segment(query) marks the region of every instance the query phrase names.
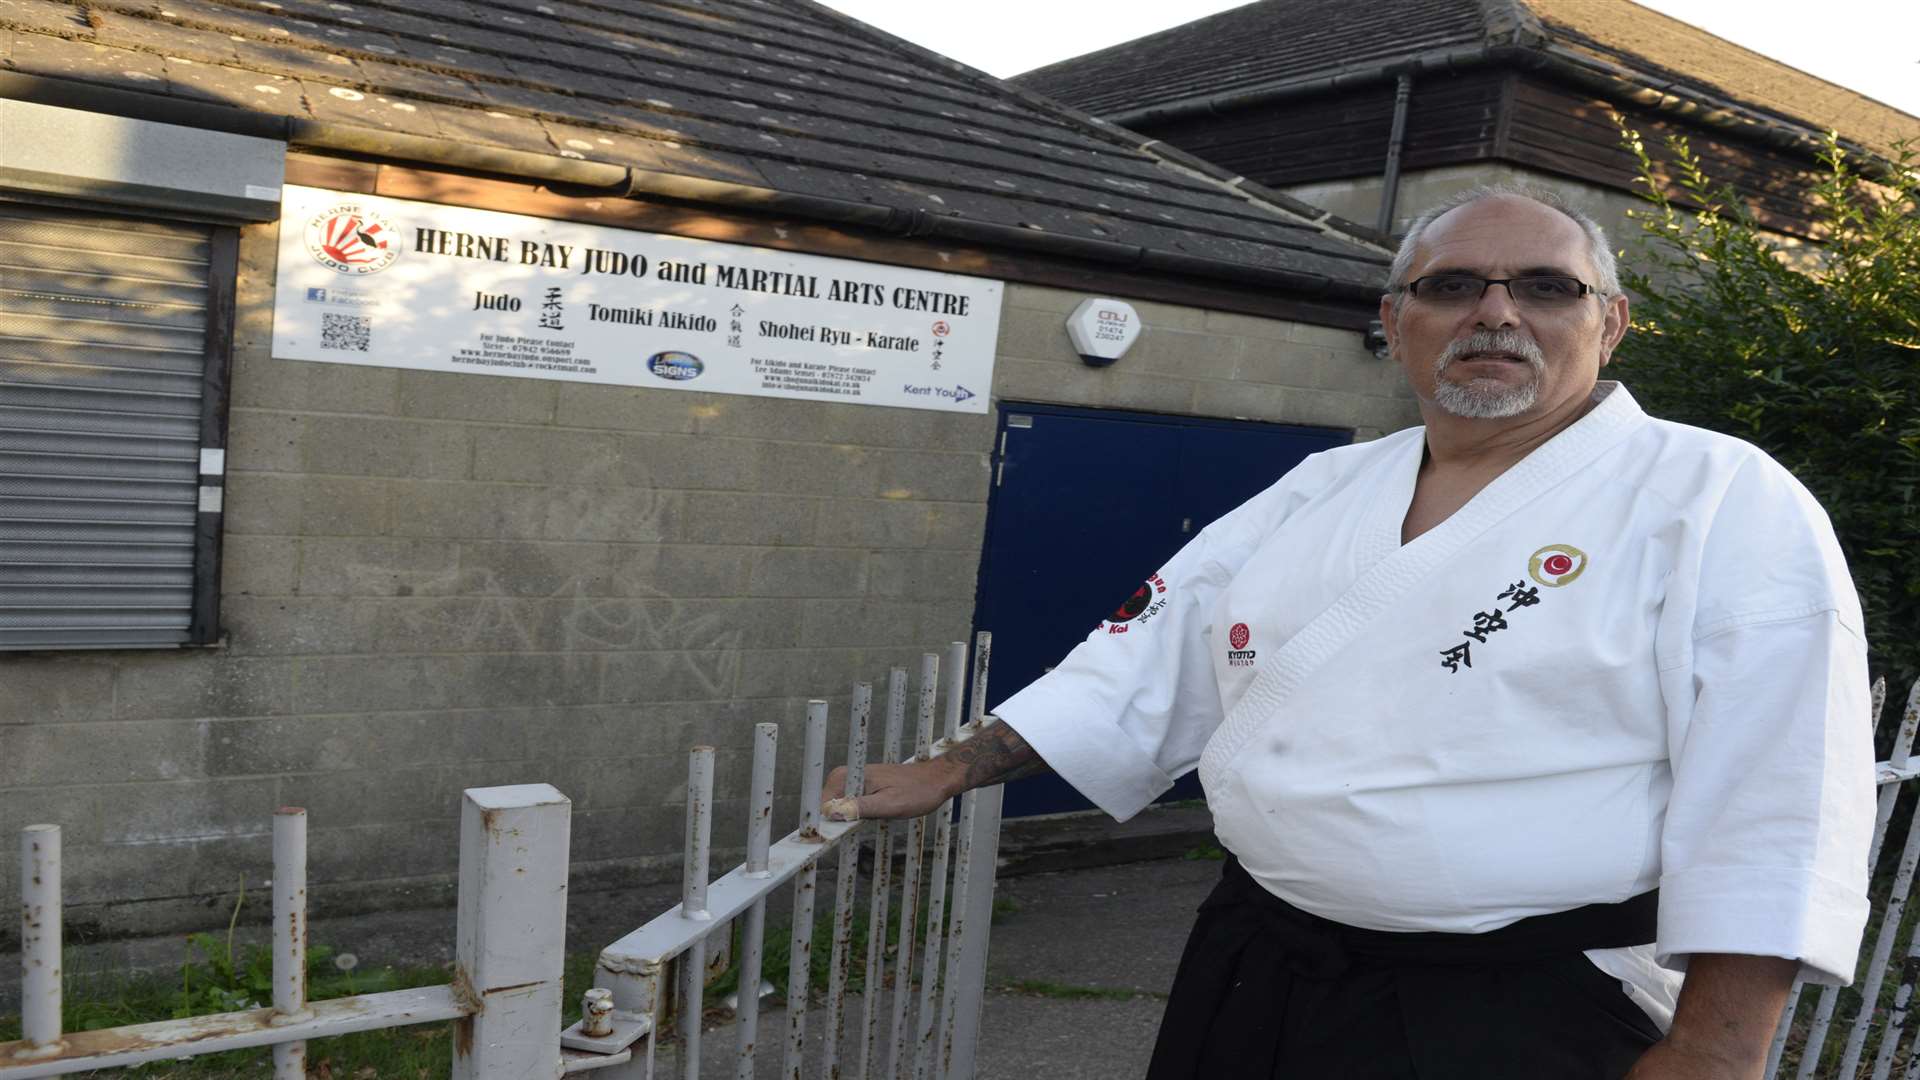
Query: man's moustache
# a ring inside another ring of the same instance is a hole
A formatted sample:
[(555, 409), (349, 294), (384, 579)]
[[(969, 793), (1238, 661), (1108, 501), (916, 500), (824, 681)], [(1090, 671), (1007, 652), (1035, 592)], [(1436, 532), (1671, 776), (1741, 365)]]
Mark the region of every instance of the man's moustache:
[(1474, 355), (1485, 354), (1503, 354), (1520, 358), (1537, 368), (1545, 364), (1544, 353), (1531, 337), (1518, 331), (1508, 330), (1481, 330), (1449, 343), (1435, 360), (1435, 369), (1438, 373), (1454, 362)]

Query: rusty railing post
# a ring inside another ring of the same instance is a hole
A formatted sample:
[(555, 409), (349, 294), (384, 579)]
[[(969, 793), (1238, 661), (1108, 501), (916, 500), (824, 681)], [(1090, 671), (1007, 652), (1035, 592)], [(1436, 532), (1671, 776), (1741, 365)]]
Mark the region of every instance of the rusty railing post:
[(20, 877), (21, 885), (21, 1019), (24, 1045), (12, 1055), (17, 1062), (52, 1056), (63, 1050), (62, 1021), (63, 992), (61, 962), (63, 942), (62, 856), (61, 831), (58, 825), (42, 824), (26, 826), (21, 833)]
[[(306, 812), (300, 807), (280, 807), (275, 813), (272, 832), (274, 866), (273, 885), (273, 909), (272, 994), (274, 1014), (268, 1023), (278, 1026), (310, 1020), (314, 1014), (307, 1004), (306, 953), (308, 938), (306, 883), (307, 871)], [(272, 1050), (275, 1080), (305, 1080), (306, 1042), (277, 1043)]]

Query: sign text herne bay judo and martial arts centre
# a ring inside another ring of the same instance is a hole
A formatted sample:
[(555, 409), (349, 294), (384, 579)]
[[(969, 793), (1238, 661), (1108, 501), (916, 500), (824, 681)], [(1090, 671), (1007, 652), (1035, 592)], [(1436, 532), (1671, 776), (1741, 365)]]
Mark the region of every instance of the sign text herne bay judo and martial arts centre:
[(496, 212), (287, 185), (284, 192), (273, 340), (277, 358), (981, 413), (987, 412), (1003, 286), (993, 280)]

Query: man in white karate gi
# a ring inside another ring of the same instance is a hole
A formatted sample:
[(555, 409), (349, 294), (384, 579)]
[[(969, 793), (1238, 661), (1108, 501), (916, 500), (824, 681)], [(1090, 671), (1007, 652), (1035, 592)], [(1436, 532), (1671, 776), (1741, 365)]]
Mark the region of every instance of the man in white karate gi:
[(1410, 227), (1380, 306), (1390, 347), (1418, 399), (1425, 426), (1316, 455), (1201, 533), (1157, 573), (1149, 608), (1116, 612), (1052, 671), (997, 706), (998, 722), (935, 762), (870, 768), (856, 811), (866, 817), (918, 815), (964, 789), (1051, 767), (1114, 817), (1128, 818), (1197, 764), (1229, 862), (1197, 923), (1171, 993), (1151, 1077), (1568, 1078), (1758, 1078), (1792, 981), (1849, 982), (1864, 924), (1874, 785), (1861, 610), (1824, 512), (1786, 470), (1743, 441), (1647, 417), (1623, 386), (1597, 379), (1628, 327), (1628, 306), (1600, 228), (1547, 194), (1478, 190), (1423, 215)]

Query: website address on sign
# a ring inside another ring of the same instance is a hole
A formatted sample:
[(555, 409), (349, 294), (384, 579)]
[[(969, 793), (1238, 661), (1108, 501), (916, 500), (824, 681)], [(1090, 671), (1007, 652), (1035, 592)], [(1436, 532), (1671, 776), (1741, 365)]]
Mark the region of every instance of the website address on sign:
[(859, 383), (850, 383), (831, 379), (809, 378), (798, 376), (770, 376), (763, 379), (762, 384), (764, 389), (785, 390), (852, 396), (857, 396), (862, 388)]

